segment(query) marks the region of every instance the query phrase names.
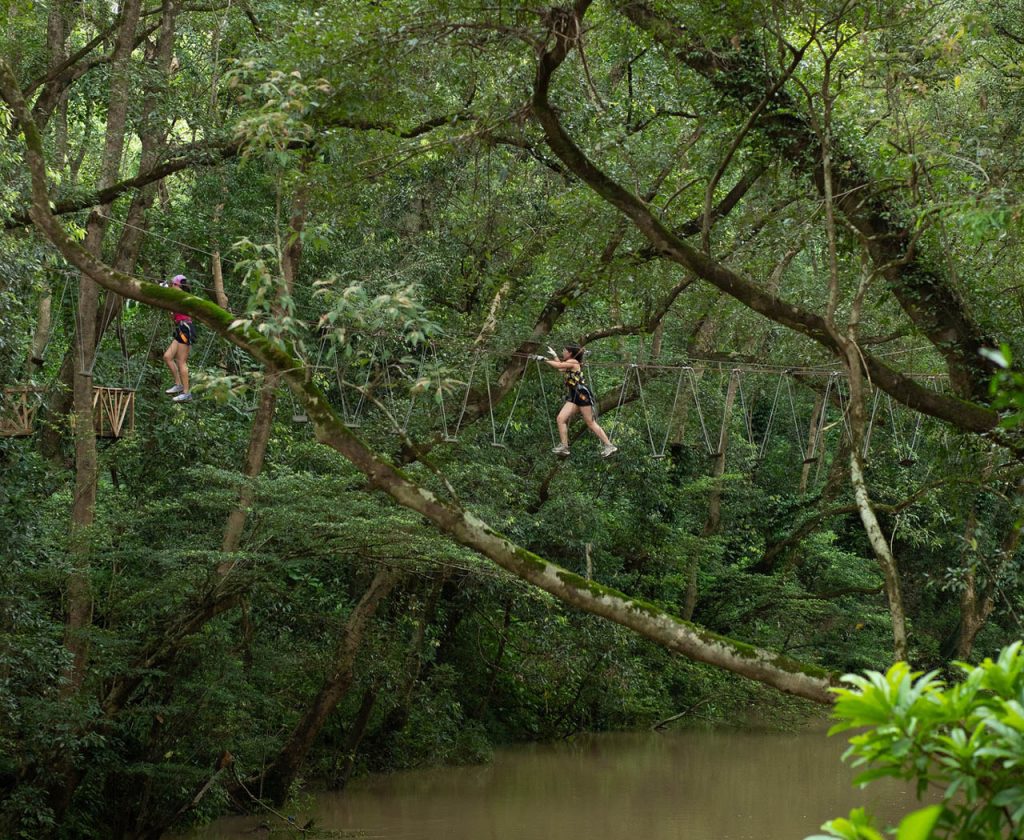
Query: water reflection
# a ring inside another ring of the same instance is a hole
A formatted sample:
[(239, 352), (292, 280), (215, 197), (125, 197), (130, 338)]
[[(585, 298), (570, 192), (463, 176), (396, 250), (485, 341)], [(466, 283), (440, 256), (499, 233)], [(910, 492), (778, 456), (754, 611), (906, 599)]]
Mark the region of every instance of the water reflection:
[[(491, 765), (407, 772), (358, 780), (344, 793), (319, 795), (314, 816), (322, 828), (359, 832), (359, 837), (395, 840), (653, 840), (798, 840), (816, 831), (824, 820), (846, 814), (851, 807), (866, 805), (883, 821), (893, 823), (916, 803), (909, 787), (880, 780), (863, 792), (849, 786), (854, 774), (838, 760), (846, 744), (841, 737), (826, 739), (823, 731), (791, 733), (685, 731), (661, 735), (642, 733), (593, 736), (568, 744), (530, 746), (499, 751)], [(261, 819), (224, 819), (194, 836), (209, 840), (251, 838)]]

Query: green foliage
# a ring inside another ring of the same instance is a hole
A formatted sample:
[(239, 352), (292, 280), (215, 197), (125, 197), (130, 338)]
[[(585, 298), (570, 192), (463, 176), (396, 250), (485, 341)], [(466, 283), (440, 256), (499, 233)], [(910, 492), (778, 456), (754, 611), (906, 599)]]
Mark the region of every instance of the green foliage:
[(1004, 344), (997, 350), (982, 348), (982, 355), (995, 364), (998, 368), (990, 384), (990, 391), (993, 398), (993, 406), (1003, 412), (1000, 422), (1000, 426), (1007, 429), (1015, 429), (1024, 424), (1024, 374), (1012, 368), (1013, 352), (1008, 345)]
[[(208, 297), (211, 251), (223, 254), (228, 306), (238, 320), (302, 356), (336, 408), (364, 388), (358, 434), (443, 499), (452, 489), (474, 514), (573, 572), (679, 613), (691, 602), (702, 625), (837, 670), (884, 669), (891, 656), (890, 622), (880, 576), (845, 486), (839, 415), (829, 413), (822, 457), (804, 465), (806, 434), (827, 353), (703, 284), (686, 287), (656, 324), (681, 277), (621, 215), (556, 161), (527, 105), (547, 24), (532, 6), (432, 0), (334, 4), (257, 0), (218, 8), (176, 6), (173, 71), (155, 65), (156, 31), (141, 39), (128, 64), (129, 122), (119, 177), (132, 178), (145, 161), (194, 163), (113, 203), (102, 253), (143, 278), (187, 273)], [(421, 520), (368, 493), (363, 476), (296, 422), (282, 391), (262, 475), (243, 483), (253, 405), (264, 372), (203, 329), (190, 361), (201, 398), (185, 409), (163, 400), (165, 315), (130, 305), (96, 352), (96, 382), (138, 384), (135, 436), (99, 445), (99, 494), (86, 575), (92, 595), (88, 672), (81, 690), (65, 697), (64, 613), (72, 558), (68, 513), (74, 485), (69, 424), (59, 412), (39, 416), (48, 438), (0, 440), (0, 834), (121, 837), (151, 829), (185, 804), (226, 750), (244, 778), (264, 769), (330, 674), (346, 620), (381, 563), (404, 574), (371, 623), (347, 692), (323, 727), (300, 776), (306, 786), (338, 780), (349, 749), (357, 772), (486, 759), (495, 744), (654, 724), (673, 715), (732, 724), (753, 710), (777, 726), (795, 725), (807, 709), (724, 673), (676, 657), (600, 620), (566, 609), (441, 538)], [(750, 172), (765, 170), (739, 203), (709, 231), (708, 253), (782, 299), (821, 314), (830, 296), (815, 143), (778, 147), (778, 136), (821, 113), (824, 55), (812, 49), (765, 114), (748, 127), (752, 109), (789, 59), (783, 41), (803, 43), (814, 21), (831, 21), (821, 37), (835, 47), (832, 141), (843, 175), (863, 173), (868, 185), (851, 193), (876, 223), (902, 224), (908, 256), (955, 293), (955, 319), (977, 315), (978, 334), (1005, 336), (992, 396), (1007, 429), (1021, 425), (1024, 383), (1014, 365), (1021, 320), (1019, 127), (1024, 117), (1021, 3), (938, 5), (921, 1), (788, 6), (735, 0), (718, 4), (651, 1), (692, 42), (666, 49), (621, 13), (626, 4), (591, 4), (582, 43), (555, 77), (551, 99), (583, 152), (675, 229), (692, 231), (727, 148), (742, 138), (710, 199), (721, 202)], [(886, 404), (876, 403), (867, 479), (901, 567), (915, 664), (943, 669), (952, 655), (969, 585), (993, 608), (974, 645), (984, 656), (1020, 634), (1014, 619), (1022, 582), (1012, 541), (1018, 468), (1010, 463), (981, 479), (990, 452), (931, 419)], [(748, 358), (807, 369), (788, 394), (777, 375), (750, 373), (730, 425), (726, 476), (711, 477), (702, 425), (719, 434), (725, 379), (703, 370), (700, 406), (657, 366), (645, 370), (644, 397), (599, 418), (623, 449), (617, 461), (601, 461), (586, 436), (566, 464), (551, 460), (549, 422), (561, 403), (555, 379), (527, 378), (434, 447), (464, 401), (476, 403), (511, 369), (509, 353), (533, 335), (547, 344), (595, 334), (590, 386), (613, 405), (629, 363), (650, 359), (655, 330), (661, 363), (718, 353), (722, 372)], [(51, 67), (50, 14), (64, 14), (67, 56), (91, 44), (43, 129), (54, 201), (80, 200), (96, 188), (114, 74), (107, 59), (121, 3), (7, 3), (0, 49), (26, 90)], [(77, 279), (29, 227), (0, 237), (0, 385), (37, 380), (57, 404), (63, 363), (74, 361)], [(979, 688), (971, 725), (928, 718), (955, 689), (897, 670), (893, 684), (924, 687), (896, 728), (863, 745), (900, 778), (965, 777), (942, 811), (939, 830), (949, 831), (970, 793), (979, 809), (1003, 758), (982, 753), (1017, 719)], [(860, 337), (900, 371), (942, 391), (946, 347), (928, 347), (905, 313), (927, 303), (898, 293), (899, 259), (867, 279)], [(24, 212), (27, 180), (17, 128), (0, 107), (0, 217)], [(839, 225), (839, 319), (865, 276), (863, 244), (889, 242)], [(218, 586), (223, 563), (240, 601), (198, 622), (165, 661), (149, 661)], [(55, 317), (41, 370), (26, 364), (38, 304), (50, 292)], [(254, 492), (239, 552), (222, 554), (223, 527), (243, 485)], [(227, 792), (216, 784), (185, 820), (209, 820), (230, 806)], [(838, 836), (876, 837), (864, 813), (831, 824)], [(283, 253), (301, 244), (301, 267), (290, 292), (284, 287)], [(108, 713), (100, 704), (120, 679), (135, 681), (121, 708)], [(82, 784), (61, 817), (56, 793), (71, 769)], [(700, 50), (732, 67), (723, 82), (701, 74)], [(922, 834), (937, 811), (925, 808), (900, 828), (906, 840)], [(74, 238), (85, 237), (86, 211), (62, 216)], [(708, 528), (709, 499), (721, 488), (721, 527)], [(365, 700), (369, 704), (361, 746), (348, 745)], [(163, 6), (149, 4), (141, 26), (156, 24)], [(1012, 785), (989, 797), (1016, 807)], [(300, 205), (307, 218), (299, 235), (289, 226)], [(417, 445), (433, 446), (426, 458), (408, 463)]]
[[(855, 687), (839, 689), (834, 714), (839, 721), (829, 733), (868, 728), (851, 738), (845, 757), (852, 758), (852, 765), (868, 767), (855, 781), (862, 786), (877, 778), (892, 777), (915, 782), (918, 794), (941, 795), (942, 805), (932, 805), (908, 815), (899, 826), (896, 838), (958, 838), (962, 840), (1018, 836), (1024, 823), (1024, 786), (1021, 782), (1024, 765), (1024, 643), (1016, 642), (977, 666), (958, 664), (963, 679), (949, 686), (932, 673), (912, 672), (906, 663), (897, 663), (884, 674), (870, 671), (864, 676), (848, 675), (843, 679)], [(822, 827), (831, 833), (817, 836), (864, 840), (878, 840), (881, 836), (861, 809), (844, 819), (835, 820)]]
[(261, 152), (280, 165), (287, 165), (291, 160), (288, 151), (291, 147), (307, 141), (314, 135), (314, 128), (309, 124), (308, 117), (320, 108), (320, 100), (330, 95), (332, 89), (327, 80), (321, 78), (306, 82), (300, 70), (285, 70), (269, 64), (263, 58), (246, 58), (236, 62), (235, 67), (223, 76), (226, 87), (247, 113), (235, 123), (236, 138), (244, 143), (246, 156)]

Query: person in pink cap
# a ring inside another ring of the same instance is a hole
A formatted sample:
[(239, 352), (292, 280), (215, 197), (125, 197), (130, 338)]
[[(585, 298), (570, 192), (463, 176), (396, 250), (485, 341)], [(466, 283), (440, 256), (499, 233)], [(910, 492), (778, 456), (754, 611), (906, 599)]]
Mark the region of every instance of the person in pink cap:
[[(164, 360), (174, 377), (174, 384), (165, 392), (173, 397), (173, 402), (186, 402), (192, 399), (189, 384), (189, 372), (187, 362), (191, 348), (195, 342), (195, 330), (190, 315), (173, 312), (172, 317), (174, 329), (172, 341), (163, 355)], [(170, 285), (186, 292), (191, 291), (189, 282), (184, 275), (179, 274), (172, 278)]]

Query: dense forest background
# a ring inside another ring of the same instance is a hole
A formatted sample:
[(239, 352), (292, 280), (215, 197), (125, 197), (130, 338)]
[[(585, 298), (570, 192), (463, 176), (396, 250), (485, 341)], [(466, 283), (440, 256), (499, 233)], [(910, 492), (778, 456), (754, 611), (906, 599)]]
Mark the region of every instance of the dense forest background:
[[(991, 655), (1021, 634), (1021, 441), (1014, 427), (1024, 298), (1021, 229), (1024, 6), (967, 2), (702, 3), (620, 0), (557, 7), (406, 0), (343, 3), (10, 1), (0, 21), (0, 216), (0, 385), (5, 386), (0, 454), (0, 832), (12, 836), (150, 837), (264, 798), (279, 803), (305, 783), (342, 787), (355, 773), (486, 758), (495, 744), (681, 720), (792, 725), (826, 704), (835, 674), (907, 662), (924, 670)], [(585, 371), (619, 453), (607, 461), (579, 423), (567, 461), (549, 454), (562, 382), (531, 356), (576, 340), (590, 349)], [(172, 404), (162, 354), (171, 337), (168, 308), (194, 315), (193, 402)], [(135, 392), (123, 435), (111, 432), (108, 400), (127, 397)], [(156, 285), (181, 272), (193, 280), (192, 296)]]

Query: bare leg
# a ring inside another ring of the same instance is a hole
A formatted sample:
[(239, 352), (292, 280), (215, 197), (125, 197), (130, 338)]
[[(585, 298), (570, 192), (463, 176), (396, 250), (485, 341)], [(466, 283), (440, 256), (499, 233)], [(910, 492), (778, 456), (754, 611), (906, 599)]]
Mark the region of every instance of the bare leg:
[(180, 376), (180, 384), (182, 385), (184, 393), (190, 393), (189, 371), (187, 362), (191, 348), (190, 345), (177, 343), (176, 361)]
[(568, 425), (578, 408), (574, 403), (566, 402), (557, 416), (556, 421), (561, 445), (568, 446)]
[(610, 444), (610, 440), (602, 428), (597, 422), (591, 407), (581, 407), (581, 413), (585, 422), (592, 433), (606, 446)]
[(181, 379), (176, 359), (176, 348), (179, 343), (173, 340), (164, 353), (163, 356), (165, 363), (170, 370), (174, 379), (175, 385), (182, 385)]

